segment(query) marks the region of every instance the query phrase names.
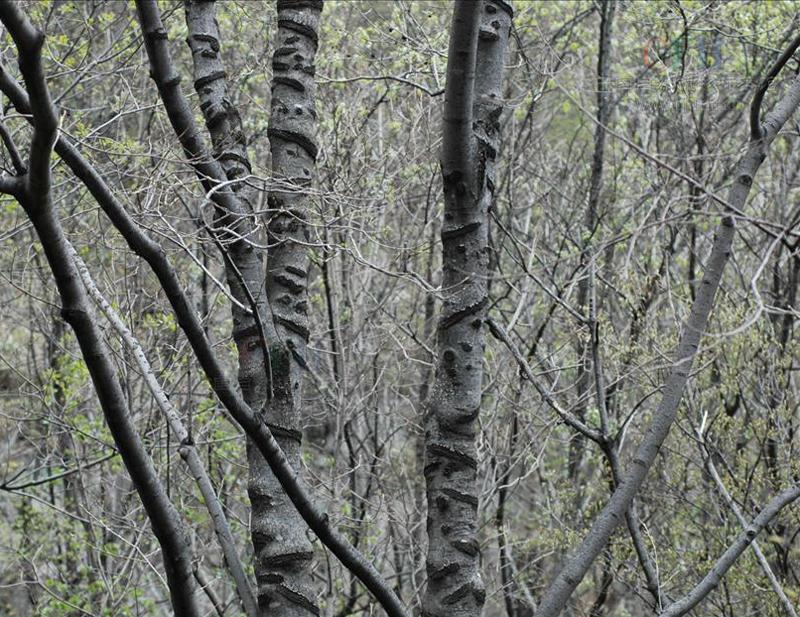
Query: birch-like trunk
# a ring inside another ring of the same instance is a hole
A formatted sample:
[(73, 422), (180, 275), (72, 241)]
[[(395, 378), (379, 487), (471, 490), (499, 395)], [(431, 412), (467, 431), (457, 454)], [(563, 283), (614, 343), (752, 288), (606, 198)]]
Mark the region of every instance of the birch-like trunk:
[[(288, 350), (302, 362), (308, 335), (306, 308), (306, 248), (291, 239), (305, 240), (305, 195), (302, 189), (311, 183), (316, 155), (314, 93), (314, 64), (322, 2), (318, 0), (279, 0), (278, 5), (278, 36), (273, 58), (272, 107), (269, 130), (275, 179), (287, 188), (270, 193), (269, 206), (276, 211), (269, 225), (268, 271), (264, 269), (262, 251), (245, 242), (235, 240), (226, 246), (228, 280), (235, 297), (246, 307), (257, 310), (260, 320), (233, 304), (234, 333), (239, 359), (239, 381), (245, 401), (251, 409), (259, 410), (292, 467), (301, 467), (301, 436), (298, 412), (301, 365), (290, 360)], [(254, 567), (258, 588), (258, 599), (260, 614), (278, 617), (300, 617), (318, 614), (311, 578), (312, 547), (306, 532), (306, 525), (255, 444), (248, 439), (248, 489), (251, 505), (251, 535), (254, 548)], [(186, 3), (190, 45), (194, 59), (195, 85), (214, 148), (214, 157), (222, 166), (229, 180), (236, 180), (251, 171), (238, 112), (229, 97), (213, 3), (205, 0), (194, 0)], [(244, 184), (234, 184), (233, 189), (248, 206), (249, 188)], [(222, 217), (217, 224), (240, 225), (240, 220)], [(265, 325), (270, 334), (264, 341)], [(263, 356), (267, 344), (269, 357)], [(264, 310), (269, 303), (270, 315)]]
[(480, 571), (480, 554), (477, 533), (478, 516), (476, 431), (481, 399), (485, 335), (483, 327), (487, 310), (488, 240), (489, 209), (494, 192), (494, 166), (498, 151), (500, 115), (502, 111), (501, 84), (512, 11), (507, 2), (472, 2), (458, 1), (455, 6), (448, 59), (441, 162), (445, 203), (441, 236), (443, 255), (443, 305), (438, 325), (438, 347), (435, 378), (426, 410), (425, 478), (428, 509), (427, 527), (429, 540), (427, 560), (428, 585), (423, 600), (423, 614), (428, 617), (479, 616), (486, 598)]
[[(281, 185), (269, 194), (268, 249), (266, 287), (277, 335), (290, 351), (289, 372), (290, 391), (277, 393), (267, 403), (264, 418), (293, 468), (301, 469), (301, 436), (299, 412), (302, 374), (309, 331), (307, 312), (307, 274), (308, 266), (306, 216), (309, 187), (313, 179), (316, 156), (315, 65), (320, 17), (323, 6), (322, 0), (279, 0), (278, 5), (278, 28), (273, 61), (271, 112), (268, 131), (271, 149), (273, 181)], [(307, 536), (306, 525), (255, 445), (247, 446), (250, 472), (251, 528), (255, 552), (255, 569), (259, 587), (259, 601), (263, 614), (278, 617), (305, 617), (318, 614), (311, 573), (313, 548)]]

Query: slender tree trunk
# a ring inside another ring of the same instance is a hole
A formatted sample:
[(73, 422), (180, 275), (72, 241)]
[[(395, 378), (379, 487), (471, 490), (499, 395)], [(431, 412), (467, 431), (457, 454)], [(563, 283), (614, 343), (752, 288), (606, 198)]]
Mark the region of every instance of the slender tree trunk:
[(425, 417), (426, 438), (425, 469), (429, 540), (427, 560), (428, 585), (423, 601), (423, 614), (429, 617), (480, 616), (486, 595), (480, 572), (479, 542), (477, 536), (477, 469), (476, 434), (483, 374), (484, 328), (487, 304), (488, 244), (489, 211), (494, 187), (494, 164), (498, 151), (502, 77), (512, 9), (506, 2), (472, 2), (456, 1), (451, 32), (443, 122), (443, 143), (441, 161), (445, 201), (441, 238), (443, 250), (443, 306), (438, 325), (438, 349), (435, 378)]
[[(242, 182), (231, 185), (243, 207), (243, 213), (219, 209), (212, 233), (223, 253), (229, 286), (238, 304), (232, 303), (233, 337), (238, 350), (239, 372), (238, 378), (243, 397), (248, 406), (261, 415), (268, 404), (274, 416), (276, 408), (292, 410), (290, 389), (276, 379), (282, 377), (273, 373), (281, 364), (284, 373), (289, 369), (285, 359), (275, 363), (267, 346), (278, 344), (275, 336), (266, 337), (265, 324), (273, 324), (266, 309), (267, 299), (263, 250), (236, 236), (246, 230), (248, 236), (256, 230), (248, 186)], [(305, 588), (287, 582), (282, 572), (289, 561), (300, 559), (310, 561), (312, 552), (305, 535), (304, 525), (296, 526), (296, 511), (275, 520), (271, 516), (278, 502), (289, 500), (277, 484), (267, 463), (252, 441), (248, 440), (248, 489), (251, 505), (251, 524), (259, 613), (291, 616), (305, 614), (314, 608), (314, 602)], [(215, 3), (205, 0), (190, 0), (185, 3), (189, 45), (192, 52), (196, 90), (201, 103), (201, 108), (214, 148), (213, 156), (223, 169), (227, 179), (233, 181), (246, 175), (251, 168), (246, 149), (246, 141), (238, 111), (230, 98), (224, 66), (220, 52), (220, 35), (215, 15)], [(291, 463), (294, 451), (287, 452), (286, 446), (295, 447), (294, 432), (272, 425), (270, 429)], [(303, 607), (299, 613), (292, 607)]]
[[(594, 257), (591, 249), (598, 222), (598, 209), (603, 181), (605, 146), (605, 127), (609, 122), (611, 107), (609, 88), (611, 42), (615, 4), (613, 0), (603, 0), (600, 9), (600, 30), (596, 79), (597, 89), (597, 101), (595, 133), (587, 205), (584, 215), (581, 261), (584, 273), (578, 284), (577, 305), (581, 314), (586, 315), (589, 294), (590, 262)], [(584, 422), (591, 389), (591, 370), (590, 345), (578, 339), (579, 366), (577, 384), (577, 407), (575, 415)], [(568, 460), (568, 476), (573, 481), (577, 481), (585, 448), (585, 438), (578, 434), (571, 439)]]
[[(294, 468), (287, 459), (263, 413), (265, 404), (288, 405), (292, 401), (291, 357), (290, 347), (278, 334), (265, 291), (265, 273), (262, 253), (252, 239), (258, 240), (258, 229), (243, 183), (223, 184), (232, 169), (225, 164), (224, 147), (231, 142), (229, 135), (217, 130), (224, 121), (230, 124), (231, 114), (225, 111), (224, 72), (197, 61), (197, 57), (219, 60), (219, 44), (203, 36), (210, 48), (195, 54), (196, 88), (201, 99), (201, 107), (216, 150), (213, 157), (206, 152), (204, 141), (195, 124), (192, 111), (179, 86), (180, 79), (169, 52), (167, 35), (156, 0), (135, 0), (153, 77), (173, 128), (187, 157), (217, 210), (212, 237), (221, 249), (233, 302), (233, 338), (238, 349), (241, 397), (232, 389), (207, 341), (195, 315), (189, 313), (185, 296), (174, 284), (174, 272), (155, 256), (148, 260), (158, 273), (166, 292), (215, 392), (223, 404), (255, 444), (302, 518), (318, 537), (368, 588), (391, 617), (405, 617), (406, 611), (394, 592), (369, 561), (332, 526), (327, 515), (316, 506)], [(316, 607), (280, 574), (267, 574), (259, 583), (275, 585), (275, 594), (268, 593), (259, 598), (263, 611), (287, 603), (316, 612)], [(249, 490), (252, 499), (271, 500), (274, 496), (251, 483)], [(125, 228), (126, 238), (138, 244), (143, 240), (134, 231)], [(259, 532), (255, 539), (257, 550), (270, 539)], [(284, 567), (280, 557), (265, 564), (267, 568)], [(305, 6), (309, 2), (290, 3), (285, 6)], [(113, 207), (115, 219), (120, 220), (120, 213)], [(279, 534), (281, 530), (269, 530), (267, 534)], [(310, 555), (301, 555), (298, 559), (307, 560)], [(104, 207), (113, 205), (104, 199)]]
[[(309, 333), (307, 311), (308, 232), (305, 225), (309, 188), (313, 179), (317, 153), (314, 67), (320, 17), (323, 5), (322, 0), (279, 0), (276, 48), (273, 57), (271, 116), (268, 130), (272, 156), (273, 181), (285, 185), (285, 189), (275, 189), (269, 194), (268, 250), (266, 288), (278, 337), (288, 346), (292, 356), (289, 375), (292, 389), (284, 395), (271, 397), (265, 408), (265, 419), (291, 465), (298, 470), (302, 467), (300, 422), (301, 382)], [(251, 504), (251, 529), (255, 552), (255, 571), (259, 586), (259, 601), (263, 614), (278, 617), (304, 617), (318, 614), (311, 573), (313, 549), (306, 532), (306, 525), (255, 445), (248, 441), (249, 489)]]
[[(236, 296), (246, 307), (255, 298), (262, 324), (273, 323), (274, 335), (269, 337), (270, 357), (266, 359), (257, 320), (234, 307), (234, 334), (239, 352), (240, 384), (246, 402), (254, 410), (263, 410), (263, 417), (290, 464), (297, 470), (301, 465), (301, 436), (298, 411), (301, 375), (308, 335), (306, 288), (307, 267), (305, 216), (307, 195), (305, 190), (312, 181), (317, 149), (315, 141), (316, 127), (314, 65), (322, 1), (316, 0), (279, 0), (278, 5), (278, 40), (273, 60), (272, 110), (269, 129), (274, 180), (287, 186), (270, 194), (269, 203), (273, 214), (268, 226), (269, 252), (266, 273), (261, 266), (261, 252), (250, 246), (229, 254), (229, 283), (234, 288), (244, 286), (251, 297)], [(251, 503), (251, 532), (260, 611), (265, 615), (296, 617), (319, 613), (311, 580), (313, 549), (307, 536), (305, 524), (255, 444), (248, 439), (249, 494)], [(230, 181), (250, 172), (240, 118), (228, 96), (224, 69), (219, 54), (219, 36), (212, 3), (202, 0), (187, 3), (187, 19), (195, 67), (195, 84), (216, 154)], [(287, 356), (275, 363), (274, 345), (287, 346), (295, 360), (290, 362)], [(234, 185), (247, 202), (248, 191), (245, 185)], [(259, 298), (268, 298), (271, 314), (267, 314)], [(278, 363), (287, 373), (278, 377)], [(252, 272), (254, 277), (244, 277), (245, 272)]]

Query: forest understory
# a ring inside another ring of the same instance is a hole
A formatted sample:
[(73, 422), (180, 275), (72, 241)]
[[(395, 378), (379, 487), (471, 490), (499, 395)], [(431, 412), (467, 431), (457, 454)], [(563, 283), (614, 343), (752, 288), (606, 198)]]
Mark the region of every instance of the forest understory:
[(0, 0), (0, 617), (201, 617), (797, 617), (800, 601), (800, 390), (795, 323), (800, 316), (800, 0)]

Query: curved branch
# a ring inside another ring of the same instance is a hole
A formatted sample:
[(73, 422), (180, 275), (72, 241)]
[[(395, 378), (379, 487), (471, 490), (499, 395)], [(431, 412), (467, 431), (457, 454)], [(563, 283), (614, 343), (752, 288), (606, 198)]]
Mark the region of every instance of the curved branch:
[(506, 346), (526, 378), (534, 387), (545, 402), (565, 424), (603, 448), (605, 445), (605, 438), (601, 432), (590, 427), (568, 411), (562, 408), (539, 381), (534, 374), (526, 360), (514, 344), (503, 327), (490, 317), (486, 321), (492, 335)]
[(800, 45), (800, 34), (790, 44), (769, 70), (757, 89), (750, 106), (750, 128), (751, 140), (755, 141), (761, 139), (764, 135), (761, 124), (760, 117), (763, 99), (771, 83), (794, 54)]
[(746, 527), (724, 553), (720, 557), (703, 580), (699, 583), (683, 598), (670, 605), (659, 617), (680, 617), (690, 611), (715, 589), (730, 568), (764, 528), (783, 508), (800, 498), (800, 484), (796, 484), (776, 496)]
[[(558, 403), (537, 380), (528, 363), (516, 347), (503, 327), (490, 317), (486, 320), (490, 330), (494, 337), (504, 343), (511, 353), (525, 377), (532, 383), (542, 398), (561, 419), (567, 425), (597, 444), (608, 460), (612, 471), (614, 484), (619, 485), (620, 475), (617, 444), (613, 443), (606, 434), (590, 427), (572, 414), (562, 408)], [(626, 521), (637, 556), (644, 572), (648, 588), (657, 606), (661, 606), (662, 596), (655, 566), (648, 552), (640, 531), (634, 502), (625, 514)], [(605, 397), (600, 397), (601, 402)]]

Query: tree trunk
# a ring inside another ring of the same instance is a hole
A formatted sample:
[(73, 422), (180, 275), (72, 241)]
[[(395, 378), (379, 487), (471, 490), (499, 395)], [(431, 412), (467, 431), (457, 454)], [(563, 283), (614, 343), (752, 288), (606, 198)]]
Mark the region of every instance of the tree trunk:
[[(286, 186), (285, 190), (274, 190), (269, 194), (268, 250), (266, 288), (278, 337), (290, 350), (292, 358), (289, 365), (290, 391), (272, 397), (265, 407), (265, 419), (292, 467), (298, 470), (302, 467), (299, 410), (301, 402), (301, 378), (309, 333), (307, 307), (308, 233), (305, 224), (308, 198), (307, 189), (312, 182), (317, 152), (314, 67), (320, 17), (323, 4), (320, 0), (279, 0), (278, 5), (278, 30), (273, 62), (272, 94), (269, 133), (274, 181)], [(259, 588), (259, 603), (263, 614), (278, 617), (305, 617), (318, 614), (311, 573), (313, 548), (307, 536), (307, 527), (255, 445), (248, 441), (249, 491), (252, 506), (251, 528), (255, 552), (255, 570)]]
[(445, 202), (441, 235), (443, 255), (443, 305), (438, 325), (438, 347), (435, 378), (426, 412), (425, 474), (427, 493), (429, 542), (427, 560), (428, 585), (423, 601), (423, 614), (428, 617), (480, 616), (486, 595), (480, 572), (480, 554), (477, 533), (477, 469), (476, 434), (483, 374), (484, 323), (488, 299), (488, 224), (494, 186), (494, 165), (498, 150), (498, 122), (502, 107), (500, 89), (512, 11), (506, 2), (459, 2), (455, 5), (449, 51), (443, 123), (443, 144), (441, 162)]

